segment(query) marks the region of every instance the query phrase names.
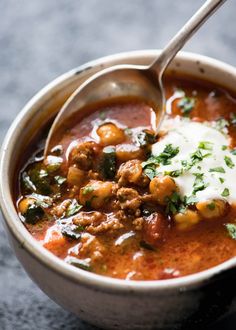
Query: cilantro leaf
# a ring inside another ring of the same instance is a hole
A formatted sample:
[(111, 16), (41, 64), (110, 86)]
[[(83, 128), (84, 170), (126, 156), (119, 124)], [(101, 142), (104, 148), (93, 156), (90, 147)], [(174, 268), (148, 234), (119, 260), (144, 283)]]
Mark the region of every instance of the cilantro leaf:
[(229, 189), (227, 188), (225, 188), (221, 194), (221, 196), (226, 197), (230, 195)]
[(67, 208), (66, 213), (66, 217), (68, 217), (72, 216), (77, 213), (78, 213), (78, 212), (82, 207), (82, 205), (78, 204), (77, 200), (75, 199), (73, 199), (71, 203)]
[(232, 169), (235, 165), (230, 157), (226, 156), (225, 155), (224, 160), (225, 162), (228, 167)]
[(186, 206), (195, 204), (197, 201), (197, 200), (196, 196), (192, 195), (187, 197), (186, 195), (184, 198), (184, 203)]
[(196, 194), (196, 192), (203, 190), (209, 185), (205, 183), (203, 178), (204, 174), (202, 173), (193, 173), (194, 177), (195, 175), (195, 180), (193, 186), (194, 190), (193, 188), (193, 194)]
[(236, 225), (234, 224), (229, 223), (225, 225), (231, 238), (236, 240)]
[(149, 166), (145, 168), (144, 171), (144, 172), (149, 179), (151, 180), (157, 175), (156, 168), (155, 166)]
[(173, 147), (172, 144), (167, 144), (162, 152), (157, 156), (152, 156), (146, 161), (142, 163), (142, 167), (144, 168), (149, 165), (156, 165), (160, 164), (167, 165), (171, 164), (171, 163), (170, 159), (174, 158), (179, 152), (179, 147)]
[(176, 192), (174, 192), (167, 200), (167, 204), (165, 212), (168, 214), (174, 214), (178, 212), (181, 205), (182, 205), (182, 201), (180, 195)]
[(195, 100), (194, 98), (188, 97), (184, 96), (186, 97), (181, 98), (177, 104), (179, 108), (180, 108), (183, 115), (188, 116), (194, 107), (195, 105)]
[(168, 175), (172, 177), (177, 177), (183, 174), (183, 169), (179, 169), (181, 170), (166, 171), (165, 170), (164, 175)]
[(209, 172), (216, 172), (221, 173), (225, 173), (225, 171), (223, 167), (214, 167), (216, 168), (211, 168), (210, 167)]
[(200, 149), (206, 150), (210, 150), (210, 152), (213, 148), (213, 143), (208, 141), (200, 141), (198, 147)]

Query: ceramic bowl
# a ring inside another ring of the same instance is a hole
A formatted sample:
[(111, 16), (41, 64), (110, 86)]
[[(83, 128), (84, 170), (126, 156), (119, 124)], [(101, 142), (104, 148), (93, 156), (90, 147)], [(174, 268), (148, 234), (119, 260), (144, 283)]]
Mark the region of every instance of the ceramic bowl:
[[(28, 232), (18, 217), (14, 204), (13, 194), (18, 160), (35, 134), (39, 132), (48, 120), (54, 117), (61, 106), (72, 92), (87, 78), (103, 68), (122, 63), (141, 64), (149, 64), (158, 55), (158, 51), (147, 50), (126, 53), (110, 56), (90, 62), (63, 75), (52, 82), (35, 95), (22, 110), (12, 124), (2, 145), (0, 164), (0, 199), (5, 229), (14, 252), (33, 281), (51, 298), (60, 305), (79, 316), (83, 320), (104, 329), (164, 329), (193, 328), (213, 321), (230, 312), (236, 311), (236, 288), (235, 284), (236, 266), (236, 257), (215, 267), (196, 274), (176, 279), (157, 281), (128, 281), (110, 278), (84, 271), (67, 264), (42, 247)], [(184, 73), (196, 77), (206, 79), (236, 91), (236, 69), (216, 60), (195, 54), (181, 52), (175, 59), (169, 67), (169, 73)]]

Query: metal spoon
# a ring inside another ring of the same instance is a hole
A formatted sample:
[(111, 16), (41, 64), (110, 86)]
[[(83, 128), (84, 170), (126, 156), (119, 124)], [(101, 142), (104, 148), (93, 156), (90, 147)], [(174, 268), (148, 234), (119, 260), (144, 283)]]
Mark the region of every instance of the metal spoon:
[(156, 114), (152, 124), (154, 130), (157, 132), (165, 114), (165, 97), (162, 82), (162, 77), (166, 68), (179, 50), (183, 47), (186, 42), (200, 27), (226, 0), (207, 0), (202, 6), (179, 31), (166, 46), (156, 60), (150, 66), (138, 65), (117, 65), (103, 70), (93, 75), (80, 86), (70, 97), (65, 103), (59, 112), (52, 125), (47, 138), (44, 153), (44, 157), (48, 154), (51, 143), (55, 133), (71, 115), (83, 107), (98, 103), (105, 100), (108, 101), (115, 98), (126, 97), (128, 96), (144, 100), (151, 105)]

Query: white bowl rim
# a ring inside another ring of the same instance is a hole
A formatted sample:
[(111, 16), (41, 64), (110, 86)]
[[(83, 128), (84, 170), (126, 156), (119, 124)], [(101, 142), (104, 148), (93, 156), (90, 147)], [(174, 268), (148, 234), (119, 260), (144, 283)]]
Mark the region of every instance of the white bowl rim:
[[(223, 272), (232, 268), (236, 267), (236, 256), (212, 268), (193, 274), (174, 279), (145, 281), (140, 281), (117, 279), (100, 275), (83, 270), (77, 268), (68, 264), (54, 255), (36, 241), (27, 230), (22, 223), (17, 215), (11, 195), (9, 180), (7, 175), (10, 158), (8, 147), (14, 139), (18, 126), (21, 121), (35, 104), (51, 90), (66, 80), (85, 70), (98, 65), (115, 60), (129, 59), (134, 57), (141, 58), (144, 56), (157, 56), (161, 50), (151, 50), (140, 50), (120, 53), (103, 57), (89, 62), (65, 73), (48, 84), (34, 96), (30, 100), (23, 108), (12, 123), (6, 135), (1, 148), (0, 161), (0, 203), (2, 212), (5, 218), (5, 223), (19, 244), (19, 248), (25, 249), (34, 258), (47, 267), (61, 276), (81, 285), (92, 287), (96, 290), (100, 290), (108, 292), (130, 292), (143, 293), (147, 292), (152, 295), (158, 292), (166, 293), (170, 290), (183, 291), (195, 288), (207, 282)], [(188, 52), (181, 52), (175, 57), (178, 59), (199, 62), (203, 65), (214, 67), (218, 70), (222, 70), (236, 77), (236, 68), (218, 60), (205, 56)]]

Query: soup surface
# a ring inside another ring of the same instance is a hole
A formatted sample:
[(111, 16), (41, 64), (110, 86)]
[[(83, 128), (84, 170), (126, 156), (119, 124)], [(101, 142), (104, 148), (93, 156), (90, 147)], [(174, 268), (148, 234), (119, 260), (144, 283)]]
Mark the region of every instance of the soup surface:
[(43, 159), (42, 152), (43, 138), (29, 147), (30, 156), (19, 174), (19, 189), (16, 205), (21, 219), (34, 238), (47, 249), (66, 262), (83, 269), (103, 275), (129, 280), (159, 280), (179, 277), (198, 272), (216, 265), (236, 255), (236, 190), (234, 186), (236, 177), (236, 99), (225, 90), (212, 84), (184, 77), (167, 77), (165, 82), (167, 101), (167, 114), (160, 133), (156, 136), (151, 127), (152, 108), (142, 102), (122, 100), (109, 105), (102, 105), (80, 112), (57, 136), (53, 142), (50, 155)]

